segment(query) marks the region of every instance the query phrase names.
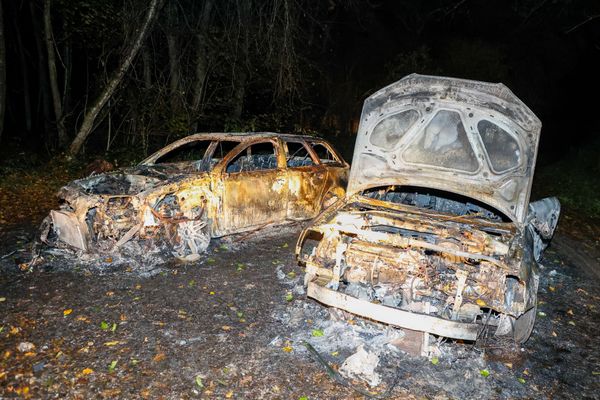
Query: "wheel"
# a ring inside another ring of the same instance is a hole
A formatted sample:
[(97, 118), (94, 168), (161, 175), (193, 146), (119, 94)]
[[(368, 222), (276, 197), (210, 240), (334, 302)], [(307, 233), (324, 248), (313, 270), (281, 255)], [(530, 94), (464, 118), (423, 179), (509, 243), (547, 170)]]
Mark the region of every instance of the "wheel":
[(535, 322), (537, 311), (537, 304), (534, 307), (525, 312), (525, 313), (515, 320), (513, 320), (513, 336), (515, 341), (519, 343), (525, 343), (529, 338), (532, 332)]
[(505, 314), (501, 318), (500, 322), (494, 335), (501, 337), (512, 336), (515, 342), (521, 344), (526, 342), (529, 338), (532, 332), (535, 322), (537, 311), (537, 306), (535, 306), (517, 318)]
[(206, 251), (209, 245), (211, 239), (207, 221), (203, 220), (193, 220), (179, 223), (177, 228), (178, 242), (174, 247), (174, 255), (177, 257), (186, 261), (193, 261), (198, 259), (200, 254)]

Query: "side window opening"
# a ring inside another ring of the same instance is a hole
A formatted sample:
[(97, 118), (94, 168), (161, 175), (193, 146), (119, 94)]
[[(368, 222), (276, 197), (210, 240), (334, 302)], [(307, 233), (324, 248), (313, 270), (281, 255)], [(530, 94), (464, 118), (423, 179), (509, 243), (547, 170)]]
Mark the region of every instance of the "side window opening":
[(292, 168), (306, 166), (310, 166), (315, 165), (311, 157), (309, 152), (303, 143), (297, 142), (287, 142), (287, 152), (286, 163), (288, 168)]
[(232, 173), (248, 171), (267, 170), (272, 170), (277, 169), (277, 159), (274, 145), (270, 142), (261, 142), (249, 146), (243, 150), (235, 157), (230, 161), (226, 168), (226, 173)]
[(320, 143), (311, 143), (314, 150), (320, 160), (322, 164), (327, 164), (340, 163), (339, 159), (324, 145)]
[(227, 140), (223, 140), (216, 143), (215, 149), (212, 155), (211, 160), (211, 168), (224, 158), (230, 152), (240, 143), (239, 141)]

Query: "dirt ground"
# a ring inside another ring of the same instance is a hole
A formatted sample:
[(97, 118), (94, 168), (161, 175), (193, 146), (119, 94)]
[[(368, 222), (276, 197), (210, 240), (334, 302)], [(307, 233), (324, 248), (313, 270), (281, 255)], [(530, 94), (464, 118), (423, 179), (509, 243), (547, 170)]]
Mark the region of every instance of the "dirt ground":
[(293, 258), (293, 248), (302, 224), (263, 230), (246, 237), (239, 236), (213, 242), (206, 256), (192, 264), (163, 263), (141, 270), (139, 259), (129, 263), (106, 258), (83, 263), (74, 257), (46, 254), (44, 263), (31, 272), (20, 272), (17, 265), (28, 258), (27, 245), (33, 235), (35, 221), (24, 220), (19, 226), (3, 224), (0, 234), (0, 398), (119, 398), (358, 399), (364, 396), (334, 381), (301, 342), (309, 341), (335, 369), (362, 344), (378, 354), (381, 385), (371, 388), (356, 380), (353, 385), (382, 395), (393, 381), (398, 381), (388, 398), (406, 399), (557, 398), (589, 399), (600, 398), (599, 284), (600, 270), (600, 228), (594, 223), (569, 215), (563, 217), (556, 236), (545, 256), (539, 295), (538, 318), (532, 337), (524, 346), (502, 351), (501, 343), (490, 341), (473, 345), (454, 342), (439, 343), (440, 356), (433, 360), (408, 355), (393, 348), (385, 339), (398, 331), (357, 319), (344, 319), (305, 297), (301, 280), (303, 274)]

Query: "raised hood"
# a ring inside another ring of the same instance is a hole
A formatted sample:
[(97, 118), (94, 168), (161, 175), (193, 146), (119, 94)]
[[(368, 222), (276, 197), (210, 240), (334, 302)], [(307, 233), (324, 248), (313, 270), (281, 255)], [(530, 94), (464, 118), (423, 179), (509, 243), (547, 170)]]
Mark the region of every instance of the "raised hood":
[(515, 222), (523, 223), (526, 217), (541, 125), (540, 119), (504, 85), (459, 79), (412, 74), (378, 91), (365, 100), (356, 141), (348, 188), (349, 195), (374, 187), (390, 185), (405, 185), (438, 189), (473, 198), (494, 207)]

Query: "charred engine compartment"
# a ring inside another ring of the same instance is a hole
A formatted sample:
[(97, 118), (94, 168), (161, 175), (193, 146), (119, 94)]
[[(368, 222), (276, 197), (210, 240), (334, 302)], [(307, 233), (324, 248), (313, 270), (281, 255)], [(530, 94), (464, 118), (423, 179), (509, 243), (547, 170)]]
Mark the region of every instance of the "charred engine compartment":
[[(519, 236), (514, 225), (505, 222), (505, 217), (490, 208), (447, 193), (411, 188), (389, 187), (368, 191), (356, 196), (343, 206), (325, 216), (300, 239), (298, 251), (299, 260), (306, 265), (306, 281), (343, 293), (358, 299), (407, 311), (431, 315), (459, 322), (478, 322), (486, 315), (503, 313), (518, 316), (525, 308), (525, 284), (518, 278), (519, 266), (514, 253)], [(487, 323), (497, 324), (488, 317)]]

